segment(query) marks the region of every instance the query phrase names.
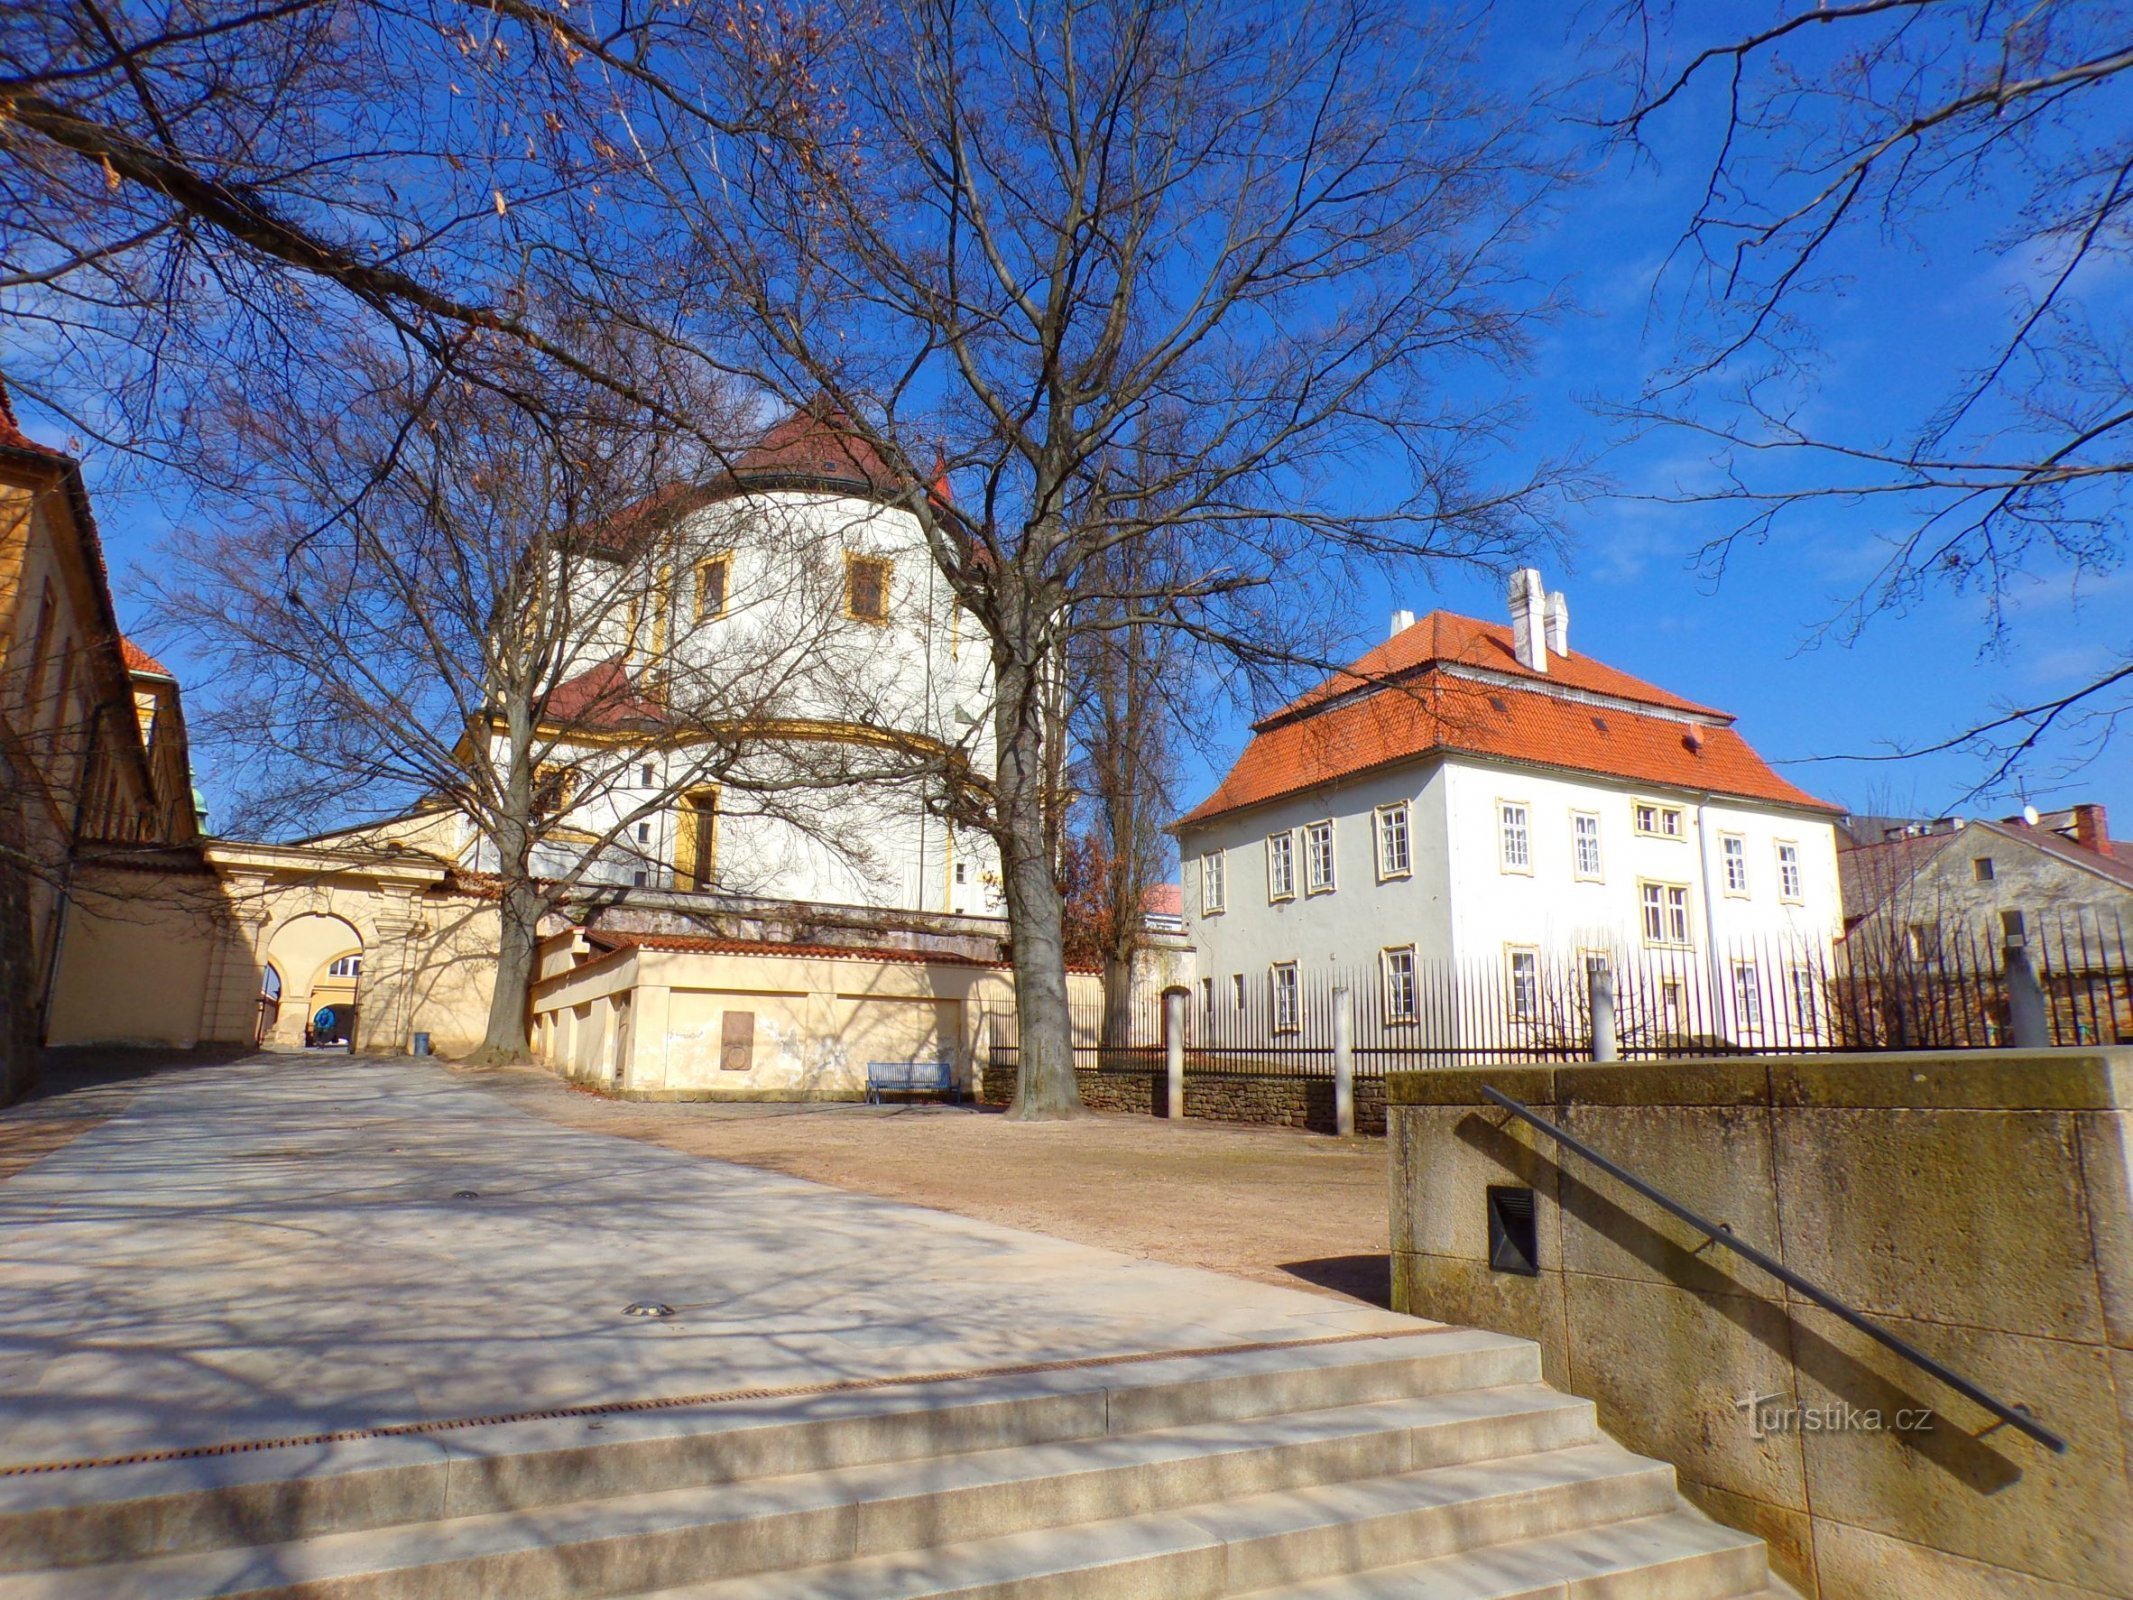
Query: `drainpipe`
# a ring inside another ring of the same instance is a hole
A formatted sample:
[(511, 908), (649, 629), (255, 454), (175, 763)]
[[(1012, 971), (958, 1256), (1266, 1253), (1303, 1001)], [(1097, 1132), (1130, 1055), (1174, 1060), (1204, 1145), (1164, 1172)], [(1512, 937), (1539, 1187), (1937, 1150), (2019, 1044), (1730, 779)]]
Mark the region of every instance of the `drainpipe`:
[(1704, 911), (1707, 952), (1707, 980), (1711, 986), (1711, 1013), (1726, 1020), (1721, 1034), (1730, 1041), (1733, 1018), (1729, 991), (1724, 981), (1716, 932), (1715, 898), (1708, 854), (1709, 831), (1706, 824), (1706, 814), (1711, 795), (1706, 792), (1699, 796), (1696, 806), (1697, 854), (1700, 881), (1698, 888)]

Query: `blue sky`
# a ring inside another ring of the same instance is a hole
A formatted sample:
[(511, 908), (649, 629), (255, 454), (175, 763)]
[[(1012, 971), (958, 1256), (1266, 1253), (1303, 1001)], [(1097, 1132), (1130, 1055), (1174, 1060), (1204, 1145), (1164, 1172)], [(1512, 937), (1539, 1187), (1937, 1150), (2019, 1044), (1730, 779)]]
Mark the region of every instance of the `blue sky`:
[[(1653, 323), (1652, 285), (1702, 177), (1688, 153), (1709, 130), (1709, 106), (1690, 103), (1669, 129), (1656, 167), (1615, 162), (1591, 172), (1531, 251), (1535, 277), (1569, 282), (1578, 307), (1546, 332), (1522, 387), (1532, 415), (1517, 452), (1526, 460), (1580, 446), (1596, 451), (1624, 494), (1573, 508), (1570, 550), (1540, 560), (1550, 585), (1569, 594), (1574, 648), (1694, 698), (1735, 710), (1749, 740), (1805, 788), (1855, 809), (2004, 814), (2028, 798), (2043, 806), (2098, 799), (2133, 833), (2133, 734), (2096, 753), (2060, 739), (1999, 792), (1970, 798), (1984, 768), (1965, 752), (1881, 764), (1828, 759), (1930, 744), (2009, 705), (2065, 691), (2101, 669), (2133, 639), (2133, 580), (2121, 573), (2077, 589), (2066, 573), (2040, 568), (2015, 595), (2003, 650), (1990, 650), (1978, 597), (1933, 592), (1906, 615), (1878, 617), (1849, 645), (1819, 631), (1875, 568), (1889, 527), (1872, 514), (1830, 507), (1763, 546), (1739, 550), (1721, 581), (1697, 570), (1697, 547), (1729, 524), (1725, 507), (1669, 508), (1639, 499), (1707, 478), (1709, 450), (1678, 436), (1610, 449), (1609, 426), (1584, 403), (1593, 395), (1625, 395), (1669, 350), (1665, 317)], [(1830, 423), (1871, 433), (1927, 411), (1949, 375), (1948, 353), (2005, 310), (2007, 289), (2029, 265), (1982, 244), (1966, 215), (1937, 222), (1919, 252), (1864, 240), (1843, 261), (1850, 284), (1819, 308), (1823, 356), (1798, 399)], [(113, 462), (87, 460), (123, 617), (137, 615), (130, 575), (154, 553), (176, 499), (132, 482)], [(1496, 7), (1487, 67), (1511, 91), (1568, 63), (1563, 7), (1534, 2)], [(1360, 641), (1376, 642), (1393, 605), (1502, 616), (1502, 584), (1478, 575), (1417, 572), (1355, 626)], [(2095, 284), (2094, 303), (2123, 318), (2125, 285)], [(1216, 774), (1197, 763), (1185, 785), (1189, 804)], [(228, 812), (214, 772), (198, 774), (215, 811)], [(1240, 720), (1217, 737), (1232, 756), (1246, 735)], [(188, 679), (204, 678), (212, 664), (172, 659)], [(1726, 7), (1739, 20), (1767, 18), (1766, 7)]]

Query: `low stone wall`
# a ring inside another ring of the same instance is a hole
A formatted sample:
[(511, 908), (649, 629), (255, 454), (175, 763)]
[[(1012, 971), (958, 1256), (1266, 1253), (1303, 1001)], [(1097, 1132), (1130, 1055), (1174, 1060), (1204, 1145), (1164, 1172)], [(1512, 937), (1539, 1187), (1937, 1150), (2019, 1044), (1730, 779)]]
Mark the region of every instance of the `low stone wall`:
[[(1833, 1600), (2133, 1597), (2133, 1183), (2133, 1050), (2067, 1050), (1535, 1067), (1397, 1074), (1390, 1080), (1395, 1309), (1537, 1339), (1550, 1382), (1595, 1400), (1604, 1426), (1627, 1446), (1674, 1463), (1684, 1492), (1716, 1518), (1767, 1538), (1776, 1570), (1807, 1594)], [(2057, 1456), (1481, 1097), (1493, 1085), (2005, 1401), (2024, 1405), (2071, 1444)], [(1536, 1276), (1491, 1267), (1488, 1188), (1531, 1190), (1538, 1257)]]
[[(1185, 1089), (1186, 1117), (1254, 1125), (1285, 1126), (1325, 1133), (1335, 1132), (1333, 1084), (1330, 1078), (1187, 1072)], [(1164, 1115), (1165, 1079), (1160, 1068), (1078, 1068), (1077, 1077), (1084, 1103), (1092, 1110), (1118, 1114)], [(1357, 1134), (1381, 1135), (1386, 1131), (1385, 1082), (1373, 1076), (1355, 1080), (1355, 1117)], [(983, 1103), (1006, 1106), (1012, 1099), (1017, 1071), (1011, 1061), (989, 1061), (983, 1076)]]

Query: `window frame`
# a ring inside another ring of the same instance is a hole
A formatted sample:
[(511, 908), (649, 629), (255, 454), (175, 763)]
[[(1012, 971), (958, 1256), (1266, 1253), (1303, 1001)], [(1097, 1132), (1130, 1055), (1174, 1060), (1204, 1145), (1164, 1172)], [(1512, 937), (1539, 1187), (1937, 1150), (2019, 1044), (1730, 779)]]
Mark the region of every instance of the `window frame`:
[(1767, 1013), (1761, 987), (1759, 965), (1752, 961), (1734, 960), (1729, 965), (1730, 1011), (1733, 1020), (1743, 1033), (1760, 1033), (1764, 1031)]
[[(1382, 1026), (1419, 1026), (1419, 977), (1416, 947), (1411, 944), (1382, 948), (1380, 954), (1381, 1000), (1380, 1010)], [(1396, 1010), (1393, 1003), (1397, 982), (1394, 962), (1403, 958), (1405, 963), (1405, 1007)]]
[(1202, 917), (1222, 914), (1226, 909), (1226, 867), (1223, 848), (1217, 848), (1200, 853), (1200, 910)]
[[(1541, 981), (1538, 946), (1506, 944), (1504, 948), (1507, 1020), (1520, 1024), (1536, 1024), (1540, 1021), (1541, 1001)], [(1520, 962), (1527, 965), (1522, 979)], [(1526, 1003), (1521, 1005), (1522, 994)]]
[(1730, 898), (1750, 898), (1751, 892), (1746, 834), (1738, 832), (1723, 832), (1718, 835), (1721, 860), (1723, 891)]
[(1294, 829), (1283, 829), (1267, 835), (1265, 841), (1267, 892), (1269, 904), (1293, 900), (1296, 896), (1295, 843)]
[[(1333, 819), (1326, 818), (1304, 825), (1305, 893), (1310, 896), (1334, 892), (1337, 888), (1337, 837)], [(1319, 864), (1316, 845), (1323, 836), (1325, 877), (1320, 881), (1317, 870)]]
[[(1533, 809), (1530, 802), (1498, 797), (1495, 802), (1500, 873), (1534, 876), (1532, 815)], [(1514, 828), (1508, 813), (1518, 812), (1516, 831), (1523, 858), (1521, 862), (1512, 862), (1510, 851)]]
[(1204, 1020), (1211, 1023), (1215, 1015), (1214, 980), (1212, 974), (1200, 977), (1199, 984), (1202, 1016)]
[[(694, 619), (699, 623), (726, 618), (730, 614), (733, 553), (727, 552), (699, 560), (695, 568), (695, 589), (693, 607)], [(714, 568), (720, 571), (718, 604), (715, 610), (706, 608), (707, 577)]]
[[(1573, 876), (1576, 881), (1605, 882), (1601, 814), (1596, 811), (1573, 809), (1571, 814), (1573, 853)], [(1584, 847), (1588, 840), (1579, 830), (1581, 823), (1591, 823), (1589, 841), (1594, 862), (1588, 871), (1583, 862)]]
[[(1633, 831), (1637, 836), (1682, 842), (1687, 835), (1684, 807), (1650, 799), (1632, 799), (1632, 815)], [(1640, 819), (1639, 813), (1650, 809), (1654, 818), (1654, 826), (1647, 828)], [(1670, 816), (1675, 824), (1670, 832), (1664, 824)]]
[(1787, 839), (1774, 840), (1774, 853), (1777, 866), (1779, 898), (1782, 904), (1804, 904), (1804, 865), (1798, 841)]
[[(845, 558), (844, 612), (847, 619), (879, 627), (889, 627), (892, 617), (891, 588), (895, 564), (893, 557), (846, 551)], [(878, 615), (861, 612), (855, 606), (855, 577), (862, 567), (878, 569), (880, 610)]]
[(1820, 1036), (1820, 998), (1816, 971), (1810, 966), (1793, 966), (1788, 969), (1787, 997), (1792, 1025), (1797, 1032), (1813, 1036)]
[[(1297, 1034), (1301, 1032), (1300, 978), (1297, 961), (1273, 961), (1269, 966), (1270, 996), (1270, 1028), (1274, 1034)], [(1286, 997), (1286, 1019), (1284, 1019), (1284, 997)]]
[[(1403, 799), (1376, 807), (1373, 812), (1373, 841), (1378, 883), (1413, 877), (1413, 867), (1411, 802)], [(1387, 842), (1397, 837), (1400, 861), (1397, 867), (1387, 866)], [(1396, 836), (1392, 825), (1397, 822)]]
[[(1648, 948), (1693, 949), (1694, 920), (1691, 913), (1690, 886), (1657, 879), (1640, 878), (1637, 882), (1641, 940)], [(1658, 909), (1660, 914), (1661, 932), (1655, 935), (1646, 919), (1646, 912), (1651, 909), (1649, 893), (1659, 891)], [(1679, 937), (1668, 937), (1677, 911), (1682, 931)], [(1678, 907), (1673, 900), (1674, 894), (1681, 896)]]
[(1989, 883), (1996, 882), (1996, 859), (1990, 855), (1972, 856), (1973, 883)]

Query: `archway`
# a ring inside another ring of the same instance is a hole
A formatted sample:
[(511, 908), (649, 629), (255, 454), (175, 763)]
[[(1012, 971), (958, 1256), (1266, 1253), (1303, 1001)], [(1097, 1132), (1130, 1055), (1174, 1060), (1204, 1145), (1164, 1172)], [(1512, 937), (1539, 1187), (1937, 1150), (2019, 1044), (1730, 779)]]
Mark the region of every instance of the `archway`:
[(344, 918), (327, 913), (303, 913), (288, 920), (272, 935), (266, 955), (268, 967), (281, 976), (282, 992), (273, 1025), (264, 1042), (294, 1046), (317, 1042), (344, 1042), (353, 1037), (359, 1016), (364, 940), (356, 928)]

